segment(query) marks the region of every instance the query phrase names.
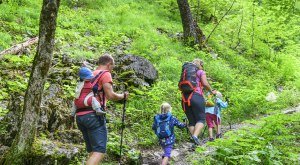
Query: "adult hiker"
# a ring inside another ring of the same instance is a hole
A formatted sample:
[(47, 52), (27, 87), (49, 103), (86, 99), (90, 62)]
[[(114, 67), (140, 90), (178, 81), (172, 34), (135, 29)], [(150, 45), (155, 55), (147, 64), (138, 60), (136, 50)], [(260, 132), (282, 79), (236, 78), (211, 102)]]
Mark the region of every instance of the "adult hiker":
[(178, 85), (182, 93), (182, 107), (189, 121), (188, 128), (194, 141), (198, 145), (200, 145), (200, 142), (198, 138), (199, 135), (204, 126), (205, 120), (205, 101), (203, 95), (203, 86), (207, 90), (214, 94), (216, 93), (216, 90), (213, 90), (207, 81), (206, 74), (203, 68), (204, 62), (200, 59), (194, 59), (193, 62), (189, 62), (184, 64), (182, 68), (181, 78)]
[(225, 103), (222, 99), (223, 96), (222, 95), (220, 92), (216, 92), (216, 96), (214, 97), (209, 94), (208, 95), (206, 98), (213, 97), (212, 100), (213, 103), (211, 103), (205, 107), (206, 116), (206, 120), (208, 128), (209, 136), (209, 141), (214, 141), (213, 133), (213, 129), (215, 125), (216, 126), (217, 134), (216, 133), (216, 138), (220, 138), (222, 137), (221, 130), (221, 111), (223, 108), (227, 108), (228, 105), (227, 100)]
[[(84, 140), (86, 145), (86, 149), (89, 154), (86, 164), (89, 165), (95, 165), (102, 161), (106, 152), (107, 139), (107, 135), (106, 120), (104, 115), (97, 116), (95, 112), (91, 106), (77, 109), (76, 114), (76, 119), (78, 128), (79, 128), (83, 135)], [(95, 97), (99, 100), (101, 105), (104, 111), (106, 108), (106, 100), (120, 100), (128, 98), (128, 91), (121, 94), (118, 94), (113, 91), (112, 82), (113, 84), (111, 73), (115, 65), (113, 57), (108, 54), (104, 54), (99, 58), (98, 65), (97, 69), (93, 73), (94, 76), (97, 77), (97, 83), (93, 86), (91, 90), (93, 91)], [(88, 102), (88, 98), (86, 102)]]
[[(97, 94), (92, 91), (93, 85), (94, 83), (94, 86), (97, 82), (97, 77), (93, 76), (93, 72), (88, 68), (85, 66), (84, 66), (80, 68), (79, 73), (80, 80), (77, 85), (76, 87), (75, 94), (75, 100), (73, 103), (73, 105), (71, 115), (73, 118), (73, 120), (77, 110), (77, 109), (84, 108), (92, 106), (92, 109), (95, 110), (97, 115), (101, 115), (105, 114), (105, 110), (104, 112), (103, 109), (98, 99), (94, 96)], [(101, 75), (98, 75), (99, 79)]]
[(152, 128), (157, 136), (159, 140), (159, 142), (164, 151), (164, 153), (162, 156), (162, 165), (167, 165), (168, 163), (169, 158), (171, 157), (171, 153), (173, 146), (175, 142), (174, 126), (176, 126), (180, 128), (183, 128), (187, 126), (183, 123), (179, 122), (178, 119), (171, 114), (172, 107), (167, 103), (163, 103), (161, 106), (161, 114), (156, 115), (154, 118), (154, 122), (152, 126)]

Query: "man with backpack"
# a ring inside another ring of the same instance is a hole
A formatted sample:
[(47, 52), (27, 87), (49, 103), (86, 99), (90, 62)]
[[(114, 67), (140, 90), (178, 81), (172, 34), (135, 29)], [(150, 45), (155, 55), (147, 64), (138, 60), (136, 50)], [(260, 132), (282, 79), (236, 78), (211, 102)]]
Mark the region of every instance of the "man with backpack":
[(174, 126), (176, 126), (180, 128), (183, 128), (187, 126), (183, 123), (179, 122), (178, 119), (171, 114), (172, 107), (167, 103), (163, 103), (161, 106), (161, 114), (156, 115), (154, 118), (154, 122), (152, 126), (152, 128), (157, 136), (159, 140), (159, 142), (162, 147), (164, 151), (162, 163), (162, 165), (167, 165), (168, 161), (171, 156), (171, 152), (175, 141)]
[(182, 107), (188, 119), (189, 123), (188, 127), (194, 141), (197, 145), (201, 145), (198, 137), (201, 131), (204, 126), (205, 120), (205, 101), (203, 95), (203, 86), (209, 91), (214, 94), (217, 92), (211, 88), (207, 80), (205, 71), (203, 69), (203, 61), (199, 59), (196, 59), (191, 62), (185, 63), (182, 68), (181, 78), (178, 85), (179, 89), (182, 93)]
[(128, 98), (128, 91), (122, 94), (118, 94), (113, 91), (112, 82), (113, 84), (111, 73), (115, 65), (113, 57), (108, 54), (103, 54), (99, 59), (97, 69), (93, 73), (94, 76), (92, 84), (88, 87), (84, 88), (81, 91), (80, 95), (85, 95), (85, 97), (78, 96), (84, 99), (74, 101), (77, 108), (76, 113), (76, 117), (77, 125), (83, 135), (84, 140), (86, 145), (86, 149), (89, 155), (86, 165), (96, 165), (103, 160), (104, 156), (106, 152), (107, 139), (107, 135), (106, 120), (104, 115), (98, 116), (93, 109), (91, 105), (92, 99), (91, 95), (97, 98), (103, 110), (107, 109), (106, 108), (106, 100), (120, 100)]

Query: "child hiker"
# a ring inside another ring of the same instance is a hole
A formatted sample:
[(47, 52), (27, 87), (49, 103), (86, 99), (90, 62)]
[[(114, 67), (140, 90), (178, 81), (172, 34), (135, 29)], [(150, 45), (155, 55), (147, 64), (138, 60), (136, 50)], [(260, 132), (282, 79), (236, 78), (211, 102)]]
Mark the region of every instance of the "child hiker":
[(171, 152), (173, 147), (173, 145), (175, 142), (174, 126), (176, 126), (180, 128), (183, 128), (187, 126), (183, 123), (179, 122), (179, 120), (171, 114), (172, 107), (167, 103), (163, 103), (161, 106), (161, 114), (157, 114), (154, 118), (154, 122), (152, 128), (159, 139), (159, 142), (162, 147), (164, 151), (164, 153), (162, 156), (162, 165), (167, 165), (168, 161), (171, 156)]
[[(94, 77), (92, 71), (86, 67), (81, 67), (79, 71), (80, 82), (77, 85), (75, 92), (75, 99), (79, 99), (81, 94), (82, 89), (84, 88), (85, 82), (87, 82), (91, 81)], [(91, 105), (93, 110), (95, 110), (97, 115), (102, 115), (106, 113), (107, 112), (102, 111), (102, 108), (99, 102), (96, 98), (91, 90), (90, 94), (89, 94), (84, 98), (83, 99), (84, 104), (88, 104), (85, 106), (90, 106), (88, 102), (92, 101), (91, 102)], [(77, 108), (73, 101), (73, 106), (71, 114), (71, 116), (75, 116), (75, 115)]]
[[(228, 103), (222, 101), (222, 95), (221, 93), (217, 91), (216, 94), (215, 98), (212, 98), (213, 102), (214, 103), (210, 103), (209, 100), (207, 101), (205, 110), (206, 114), (206, 120), (208, 128), (209, 134), (209, 141), (213, 141), (214, 140), (213, 133), (213, 129), (215, 124), (216, 126), (217, 133), (216, 138), (221, 138), (221, 110), (222, 108), (226, 108), (228, 105)], [(209, 94), (207, 97), (208, 99), (213, 96)]]

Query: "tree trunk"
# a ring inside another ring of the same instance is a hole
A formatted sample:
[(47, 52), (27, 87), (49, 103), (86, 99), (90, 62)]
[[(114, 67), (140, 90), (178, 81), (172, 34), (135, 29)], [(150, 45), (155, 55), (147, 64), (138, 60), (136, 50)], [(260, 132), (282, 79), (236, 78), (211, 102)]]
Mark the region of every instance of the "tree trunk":
[(180, 12), (183, 28), (183, 33), (184, 41), (188, 43), (196, 44), (200, 44), (200, 46), (201, 46), (205, 37), (202, 31), (198, 26), (196, 21), (193, 19), (192, 14), (190, 10), (190, 6), (189, 5), (188, 0), (177, 0), (177, 2)]
[(56, 26), (56, 20), (60, 2), (60, 0), (43, 0), (43, 4), (40, 19), (39, 40), (36, 54), (34, 59), (31, 73), (29, 82), (24, 101), (23, 113), (21, 115), (21, 122), (19, 131), (9, 151), (2, 161), (5, 165), (20, 164), (29, 164), (26, 161), (28, 153), (30, 153), (34, 139), (36, 135), (36, 128), (40, 113), (40, 105), (43, 92), (44, 86), (51, 63), (52, 59), (54, 43), (55, 32)]

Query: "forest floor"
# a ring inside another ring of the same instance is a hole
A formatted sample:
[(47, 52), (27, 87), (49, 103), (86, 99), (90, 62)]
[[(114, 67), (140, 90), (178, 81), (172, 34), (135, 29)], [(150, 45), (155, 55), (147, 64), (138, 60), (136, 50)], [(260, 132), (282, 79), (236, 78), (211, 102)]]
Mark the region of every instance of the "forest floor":
[[(171, 164), (178, 165), (188, 165), (193, 164), (187, 160), (188, 156), (188, 155), (194, 152), (194, 145), (189, 139), (188, 142), (185, 142), (175, 145), (172, 151), (171, 156), (172, 157), (170, 160)], [(157, 145), (157, 147), (142, 151), (142, 155), (143, 165), (156, 165), (161, 164), (162, 157), (163, 151), (161, 147)], [(224, 136), (225, 132), (238, 130), (244, 127), (251, 127), (255, 126), (249, 123), (241, 123), (239, 124), (234, 124), (230, 126), (225, 126), (225, 124), (222, 128), (222, 133)], [(208, 142), (208, 137), (203, 137), (201, 140), (201, 145), (199, 145), (203, 147), (207, 150), (203, 152), (206, 154), (204, 155), (207, 155), (215, 150), (215, 148), (206, 145), (206, 142)], [(300, 105), (296, 106), (298, 107), (295, 107), (283, 110), (282, 113), (288, 114), (293, 113), (299, 113), (300, 111)], [(267, 115), (262, 116), (266, 118)], [(205, 133), (205, 136), (207, 136), (207, 133)], [(208, 132), (206, 128), (205, 130), (207, 132)], [(202, 132), (200, 135), (201, 136)]]

